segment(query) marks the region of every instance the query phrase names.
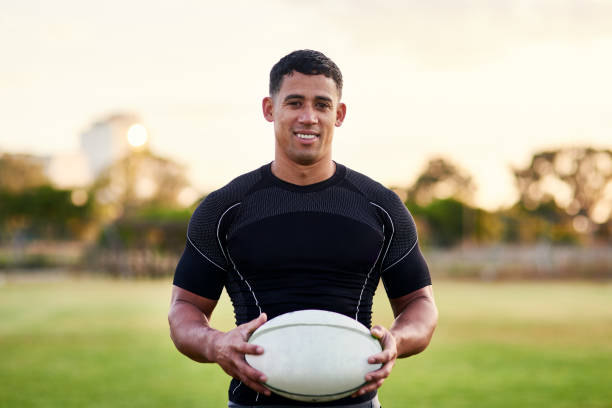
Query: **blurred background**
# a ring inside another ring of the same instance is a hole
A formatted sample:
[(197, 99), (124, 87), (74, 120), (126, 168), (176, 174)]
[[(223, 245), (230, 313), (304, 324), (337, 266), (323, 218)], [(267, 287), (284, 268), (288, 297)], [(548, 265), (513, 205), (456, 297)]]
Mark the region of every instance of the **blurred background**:
[[(189, 215), (206, 194), (273, 159), (273, 128), (261, 116), (261, 100), (267, 93), (269, 70), (278, 59), (297, 48), (320, 49), (338, 64), (344, 75), (343, 99), (348, 108), (347, 120), (335, 133), (334, 159), (393, 188), (413, 215), (433, 277), (441, 314), (440, 328), (428, 352), (401, 363), (381, 393), (385, 406), (534, 406), (611, 407), (612, 357), (612, 185), (612, 23), (612, 3), (597, 0), (519, 1), (269, 1), (265, 2), (157, 1), (0, 1), (0, 406), (109, 406), (224, 405), (226, 377), (219, 369), (192, 363), (172, 349), (165, 319), (173, 270), (184, 246)], [(225, 294), (214, 319), (220, 328), (231, 329), (234, 319)], [(391, 314), (381, 288), (374, 311), (379, 321), (390, 324)]]

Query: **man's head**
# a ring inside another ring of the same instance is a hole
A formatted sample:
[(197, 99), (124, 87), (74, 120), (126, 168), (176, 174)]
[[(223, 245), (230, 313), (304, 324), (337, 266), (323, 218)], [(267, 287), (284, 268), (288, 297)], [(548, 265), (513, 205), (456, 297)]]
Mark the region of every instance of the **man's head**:
[(303, 166), (311, 166), (320, 164), (328, 167), (332, 163), (331, 150), (334, 128), (342, 125), (346, 112), (346, 105), (340, 102), (342, 79), (340, 71), (334, 63), (320, 52), (307, 50), (293, 52), (280, 60), (272, 69), (270, 76), (270, 95), (263, 99), (262, 106), (265, 119), (274, 123), (276, 144), (275, 149), (275, 163), (291, 163)]
[(341, 71), (335, 63), (321, 52), (312, 50), (297, 50), (287, 55), (278, 61), (273, 67), (270, 73), (269, 91), (270, 96), (274, 96), (281, 88), (285, 75), (291, 76), (295, 72), (301, 73), (307, 75), (323, 75), (331, 79), (335, 82), (338, 93), (338, 100), (341, 96), (343, 83)]

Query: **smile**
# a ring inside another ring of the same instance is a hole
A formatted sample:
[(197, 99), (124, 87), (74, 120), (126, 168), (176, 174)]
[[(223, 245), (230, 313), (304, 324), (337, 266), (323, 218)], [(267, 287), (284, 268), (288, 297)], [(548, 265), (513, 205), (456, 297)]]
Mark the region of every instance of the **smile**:
[(296, 133), (295, 135), (299, 138), (305, 140), (309, 140), (314, 139), (319, 136), (318, 135), (312, 134)]

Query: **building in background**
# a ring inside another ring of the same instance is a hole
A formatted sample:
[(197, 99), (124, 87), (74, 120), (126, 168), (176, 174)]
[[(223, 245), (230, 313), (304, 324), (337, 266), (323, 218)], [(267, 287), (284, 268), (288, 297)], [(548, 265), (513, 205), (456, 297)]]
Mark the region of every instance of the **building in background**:
[(46, 168), (48, 176), (56, 185), (67, 188), (84, 186), (90, 184), (105, 169), (112, 163), (124, 156), (132, 149), (144, 146), (148, 140), (148, 132), (137, 115), (129, 113), (117, 113), (95, 122), (80, 135), (80, 147), (78, 151), (60, 154), (51, 157)]
[(126, 155), (132, 146), (131, 141), (128, 137), (135, 129), (144, 129), (139, 118), (135, 115), (131, 114), (115, 114), (96, 122), (88, 129), (80, 135), (81, 150), (86, 157), (94, 178), (103, 170), (114, 161)]

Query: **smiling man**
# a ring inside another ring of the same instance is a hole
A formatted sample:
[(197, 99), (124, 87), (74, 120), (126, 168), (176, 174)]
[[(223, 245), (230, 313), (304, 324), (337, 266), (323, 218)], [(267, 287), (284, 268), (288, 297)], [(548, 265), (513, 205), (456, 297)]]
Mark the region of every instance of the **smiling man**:
[[(341, 126), (346, 114), (346, 105), (341, 102), (342, 76), (336, 64), (320, 52), (302, 49), (285, 56), (272, 69), (270, 75), (270, 94), (261, 101), (265, 119), (274, 123), (275, 153), (272, 162), (239, 177), (208, 196), (195, 211), (189, 223), (186, 246), (175, 273), (169, 320), (172, 338), (179, 351), (198, 362), (215, 362), (233, 378), (229, 388), (229, 407), (298, 407), (329, 406), (359, 408), (380, 408), (376, 391), (390, 374), (396, 359), (419, 353), (427, 347), (438, 320), (427, 265), (420, 251), (414, 221), (399, 198), (391, 191), (371, 179), (332, 160), (332, 141), (335, 127)], [(369, 358), (369, 363), (382, 363), (381, 368), (366, 375), (366, 384), (351, 397), (325, 403), (311, 404), (290, 400), (271, 393), (262, 385), (267, 377), (246, 363), (245, 354), (263, 354), (261, 347), (247, 344), (248, 336), (268, 319), (284, 313), (305, 309), (321, 309), (344, 314), (371, 328), (372, 334), (380, 339), (384, 351)], [(209, 319), (225, 286), (234, 307), (237, 327), (229, 332), (218, 331), (209, 325)], [(381, 279), (396, 317), (390, 328), (371, 325), (372, 300)]]

